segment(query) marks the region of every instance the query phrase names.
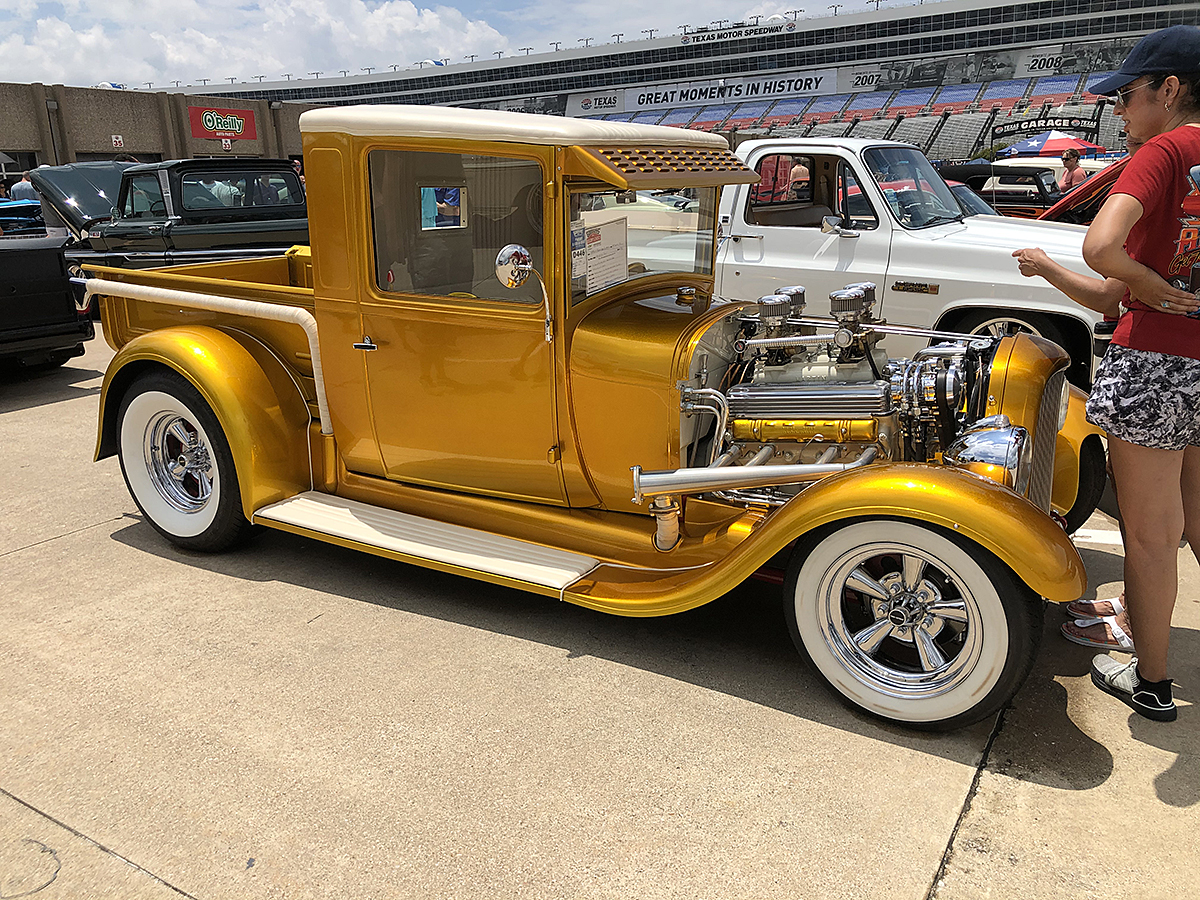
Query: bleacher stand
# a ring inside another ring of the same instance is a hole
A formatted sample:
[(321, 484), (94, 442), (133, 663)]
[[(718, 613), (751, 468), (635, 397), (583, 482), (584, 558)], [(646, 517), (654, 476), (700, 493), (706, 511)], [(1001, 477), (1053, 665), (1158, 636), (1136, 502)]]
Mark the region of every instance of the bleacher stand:
[(1125, 147), (1125, 142), (1122, 119), (1115, 117), (1112, 104), (1106, 104), (1101, 114), (1097, 143), (1109, 149), (1115, 150)]
[(934, 100), (931, 111), (934, 116), (939, 115), (946, 110), (957, 111), (965, 110), (975, 102), (983, 86), (981, 82), (972, 84), (949, 85), (942, 88)]
[(889, 116), (893, 118), (900, 113), (910, 116), (917, 114), (929, 103), (936, 89), (932, 87), (905, 89), (899, 90), (887, 110)]
[(756, 125), (766, 112), (776, 103), (772, 100), (765, 101), (754, 101), (744, 102), (736, 106), (724, 123), (726, 128), (744, 128)]
[(843, 109), (850, 97), (848, 93), (826, 96), (821, 96), (814, 99), (812, 105), (804, 112), (804, 120), (809, 123), (815, 118), (821, 123), (828, 122)]
[(891, 119), (872, 119), (860, 122), (850, 135), (856, 138), (866, 138), (873, 139), (882, 138), (892, 126), (893, 122)]
[(1017, 79), (991, 82), (985, 88), (979, 101), (980, 109), (989, 110), (998, 104), (1002, 110), (1011, 109), (1017, 102), (1023, 98), (1030, 85), (1030, 78)]
[(692, 121), (700, 111), (701, 107), (697, 106), (674, 109), (670, 112), (657, 123), (661, 125), (675, 127), (689, 127)]
[(846, 109), (845, 118), (851, 119), (856, 116), (864, 120), (870, 119), (878, 112), (885, 108), (891, 96), (892, 91), (875, 91), (855, 94)]
[[(844, 135), (851, 124), (852, 121), (843, 121), (819, 123), (808, 132), (809, 136), (839, 136)], [(853, 136), (859, 136), (856, 129)]]
[(952, 158), (960, 158), (966, 156), (976, 144), (982, 128), (986, 125), (990, 117), (988, 112), (959, 112), (951, 115), (941, 130), (927, 154), (933, 159)]
[(612, 113), (601, 117), (606, 121), (619, 122), (627, 122), (631, 121), (635, 113), (631, 112), (621, 112), (619, 113)]
[(901, 122), (892, 136), (893, 140), (914, 144), (920, 147), (924, 147), (929, 138), (940, 119), (934, 116), (917, 116), (911, 118), (907, 118)]
[(1029, 104), (1031, 108), (1037, 109), (1048, 103), (1053, 107), (1059, 107), (1073, 99), (1080, 80), (1080, 75), (1067, 75), (1044, 76), (1037, 80), (1029, 97)]
[(809, 97), (804, 98), (791, 98), (779, 100), (762, 119), (761, 123), (764, 127), (774, 125), (788, 125), (799, 116), (804, 113), (812, 101)]
[(636, 113), (629, 121), (634, 123), (647, 124), (656, 124), (664, 117), (665, 111), (661, 109), (657, 110), (649, 110)]
[(718, 105), (711, 105), (703, 107), (691, 122), (688, 127), (695, 130), (713, 131), (720, 127), (736, 108), (736, 104), (722, 104)]

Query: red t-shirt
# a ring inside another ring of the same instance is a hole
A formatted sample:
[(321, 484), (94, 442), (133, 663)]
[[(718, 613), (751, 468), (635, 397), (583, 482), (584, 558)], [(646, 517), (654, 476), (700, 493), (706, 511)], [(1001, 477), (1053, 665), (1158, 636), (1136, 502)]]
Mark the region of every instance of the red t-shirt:
[[(1139, 200), (1145, 212), (1129, 232), (1124, 248), (1130, 257), (1155, 271), (1170, 282), (1182, 278), (1186, 285), (1193, 265), (1200, 262), (1200, 193), (1187, 177), (1190, 168), (1200, 163), (1200, 127), (1180, 126), (1147, 142), (1128, 162), (1112, 188), (1112, 193), (1128, 194)], [(1122, 316), (1111, 343), (1130, 348), (1200, 359), (1200, 320), (1164, 312), (1131, 299), (1127, 293), (1125, 302), (1130, 311)]]

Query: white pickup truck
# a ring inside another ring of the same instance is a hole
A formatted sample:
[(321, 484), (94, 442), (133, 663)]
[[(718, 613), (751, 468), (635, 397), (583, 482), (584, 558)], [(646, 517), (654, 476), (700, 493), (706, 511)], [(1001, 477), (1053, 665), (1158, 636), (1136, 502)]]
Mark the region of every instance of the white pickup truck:
[[(761, 176), (760, 184), (726, 186), (720, 201), (721, 242), (717, 257), (717, 293), (733, 299), (754, 299), (789, 281), (805, 285), (811, 310), (827, 316), (827, 295), (852, 281), (877, 282), (880, 312), (890, 320), (950, 331), (1001, 334), (1024, 329), (1063, 345), (1074, 360), (1070, 380), (1085, 388), (1090, 383), (1093, 325), (1101, 317), (1071, 301), (1042, 279), (1022, 277), (1011, 253), (1021, 247), (1040, 246), (1054, 259), (1082, 273), (1089, 273), (1082, 259), (1083, 227), (982, 215), (965, 218), (946, 185), (917, 147), (897, 142), (834, 137), (768, 139), (743, 142), (734, 152)], [(900, 353), (914, 353), (919, 347), (896, 342)]]

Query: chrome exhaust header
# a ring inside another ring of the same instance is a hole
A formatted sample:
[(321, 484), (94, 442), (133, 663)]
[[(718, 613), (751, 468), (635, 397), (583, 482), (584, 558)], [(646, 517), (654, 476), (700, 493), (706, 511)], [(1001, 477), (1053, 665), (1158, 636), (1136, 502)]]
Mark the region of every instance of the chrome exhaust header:
[(825, 477), (868, 465), (878, 456), (878, 449), (873, 446), (866, 448), (858, 458), (848, 463), (820, 463), (772, 466), (764, 465), (729, 465), (646, 472), (639, 466), (631, 467), (634, 491), (633, 502), (640, 504), (648, 497), (702, 493), (758, 487), (776, 486), (814, 481)]

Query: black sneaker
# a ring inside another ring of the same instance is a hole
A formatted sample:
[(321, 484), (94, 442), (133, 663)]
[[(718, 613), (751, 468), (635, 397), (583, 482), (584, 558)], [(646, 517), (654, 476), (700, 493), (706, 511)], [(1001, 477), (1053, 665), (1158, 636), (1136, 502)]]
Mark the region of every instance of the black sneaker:
[(1098, 655), (1093, 660), (1091, 668), (1091, 680), (1100, 689), (1124, 702), (1142, 716), (1157, 721), (1175, 721), (1177, 717), (1177, 708), (1171, 695), (1171, 683), (1170, 679), (1157, 683), (1146, 683), (1138, 676), (1136, 656), (1126, 663), (1119, 662), (1106, 655)]

